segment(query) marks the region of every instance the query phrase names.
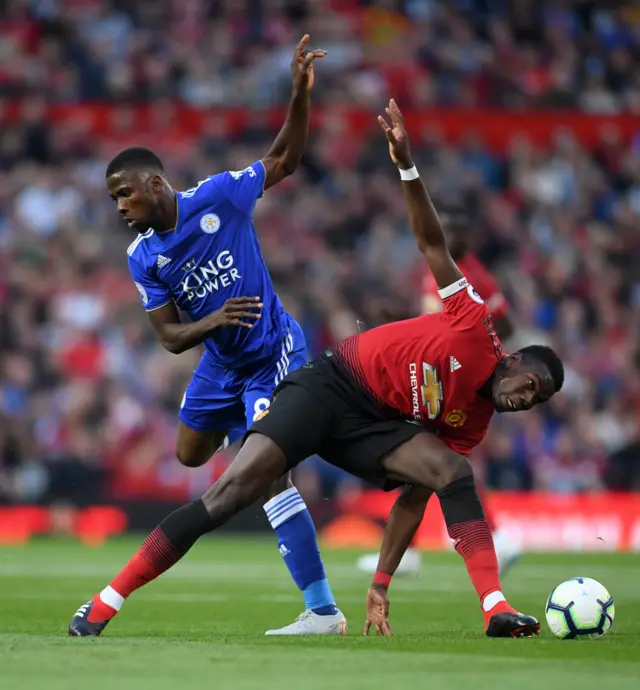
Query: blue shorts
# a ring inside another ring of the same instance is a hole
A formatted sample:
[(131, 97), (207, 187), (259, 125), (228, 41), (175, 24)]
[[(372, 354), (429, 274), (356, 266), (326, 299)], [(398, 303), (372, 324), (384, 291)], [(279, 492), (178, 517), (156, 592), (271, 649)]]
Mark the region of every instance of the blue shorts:
[(182, 401), (179, 416), (180, 421), (188, 427), (197, 431), (226, 431), (231, 443), (242, 437), (257, 417), (269, 407), (273, 391), (286, 375), (307, 363), (306, 343), (301, 327), (291, 318), (291, 328), (283, 340), (276, 356), (255, 362), (239, 369), (230, 370), (216, 363), (205, 353), (202, 357), (187, 388)]

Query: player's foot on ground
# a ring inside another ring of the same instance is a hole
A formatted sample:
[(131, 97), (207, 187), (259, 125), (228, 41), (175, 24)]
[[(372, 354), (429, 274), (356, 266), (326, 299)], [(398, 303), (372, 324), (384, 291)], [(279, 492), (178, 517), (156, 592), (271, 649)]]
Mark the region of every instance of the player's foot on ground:
[(111, 619), (118, 612), (100, 600), (99, 595), (96, 595), (93, 599), (81, 606), (71, 620), (68, 631), (69, 636), (99, 636)]
[(512, 609), (508, 606), (495, 606), (490, 612), (484, 612), (486, 628), (485, 632), (488, 637), (511, 637), (515, 638), (524, 637), (532, 637), (538, 634), (540, 629), (540, 625), (537, 619), (531, 616), (527, 616)]
[(347, 620), (339, 609), (337, 613), (328, 615), (319, 615), (310, 610), (306, 610), (291, 624), (282, 628), (273, 630), (269, 630), (264, 634), (272, 636), (276, 635), (291, 636), (314, 635), (347, 635)]
[[(421, 563), (421, 556), (419, 551), (415, 549), (407, 549), (398, 567), (395, 572), (395, 575), (415, 575), (420, 571)], [(379, 554), (366, 554), (358, 559), (357, 564), (358, 569), (364, 572), (372, 574), (376, 573), (379, 558)]]
[(499, 574), (502, 579), (507, 572), (523, 555), (523, 550), (521, 544), (514, 539), (506, 532), (502, 529), (498, 529), (493, 534), (494, 545), (499, 566)]

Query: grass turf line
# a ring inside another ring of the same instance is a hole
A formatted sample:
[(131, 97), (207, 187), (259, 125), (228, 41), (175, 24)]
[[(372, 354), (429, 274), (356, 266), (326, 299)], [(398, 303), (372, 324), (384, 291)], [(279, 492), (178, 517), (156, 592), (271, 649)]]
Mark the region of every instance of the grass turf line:
[[(424, 554), (422, 572), (416, 577), (394, 579), (391, 591), (391, 622), (396, 638), (362, 638), (364, 599), (370, 578), (355, 569), (356, 552), (324, 552), (328, 574), (339, 604), (349, 619), (350, 633), (347, 638), (265, 638), (264, 630), (290, 623), (302, 609), (302, 599), (290, 579), (272, 540), (212, 538), (202, 540), (174, 570), (132, 596), (100, 639), (66, 638), (66, 624), (78, 606), (105, 585), (137, 548), (140, 538), (118, 539), (99, 549), (88, 549), (66, 541), (38, 541), (25, 548), (0, 548), (0, 689), (35, 690), (90, 686), (91, 690), (199, 689), (234, 690), (357, 690), (371, 687), (496, 690), (552, 684), (567, 690), (638, 688), (640, 673), (640, 557), (634, 554), (528, 554), (505, 579), (504, 590), (514, 606), (540, 618), (544, 632), (534, 640), (489, 640), (482, 635), (482, 616), (461, 559), (454, 553)], [(561, 581), (577, 574), (596, 578), (611, 591), (617, 606), (613, 630), (602, 640), (558, 641), (545, 628), (543, 607), (550, 590)]]

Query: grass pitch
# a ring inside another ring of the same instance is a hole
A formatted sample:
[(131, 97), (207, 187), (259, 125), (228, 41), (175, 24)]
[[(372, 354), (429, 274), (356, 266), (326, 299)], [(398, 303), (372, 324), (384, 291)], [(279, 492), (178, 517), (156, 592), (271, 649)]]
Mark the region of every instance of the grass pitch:
[[(423, 688), (431, 690), (505, 690), (554, 687), (569, 690), (640, 689), (640, 555), (597, 554), (527, 555), (508, 575), (503, 586), (513, 606), (539, 617), (544, 628), (539, 639), (489, 640), (482, 634), (482, 616), (461, 559), (454, 553), (423, 554), (423, 571), (415, 578), (395, 578), (391, 590), (391, 622), (396, 638), (362, 637), (364, 599), (370, 578), (355, 569), (356, 552), (324, 552), (327, 571), (338, 602), (349, 619), (350, 633), (346, 638), (265, 638), (264, 630), (290, 623), (303, 608), (301, 598), (287, 574), (273, 540), (233, 540), (215, 537), (202, 540), (171, 572), (132, 596), (101, 638), (67, 638), (66, 627), (75, 610), (111, 579), (140, 543), (139, 537), (117, 540), (98, 550), (63, 541), (41, 541), (24, 548), (0, 548), (0, 689), (5, 690), (67, 690), (71, 687), (95, 690), (201, 690), (358, 690), (366, 688)], [(614, 596), (617, 616), (611, 632), (601, 640), (559, 641), (546, 630), (543, 609), (547, 595), (558, 582), (579, 574), (600, 580)]]

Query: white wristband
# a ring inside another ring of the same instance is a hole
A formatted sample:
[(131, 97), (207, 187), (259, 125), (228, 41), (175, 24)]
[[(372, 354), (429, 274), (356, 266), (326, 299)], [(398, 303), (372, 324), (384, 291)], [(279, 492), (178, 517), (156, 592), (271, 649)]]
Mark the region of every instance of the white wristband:
[(409, 181), (414, 180), (419, 178), (419, 174), (415, 165), (409, 169), (399, 169), (401, 181)]

